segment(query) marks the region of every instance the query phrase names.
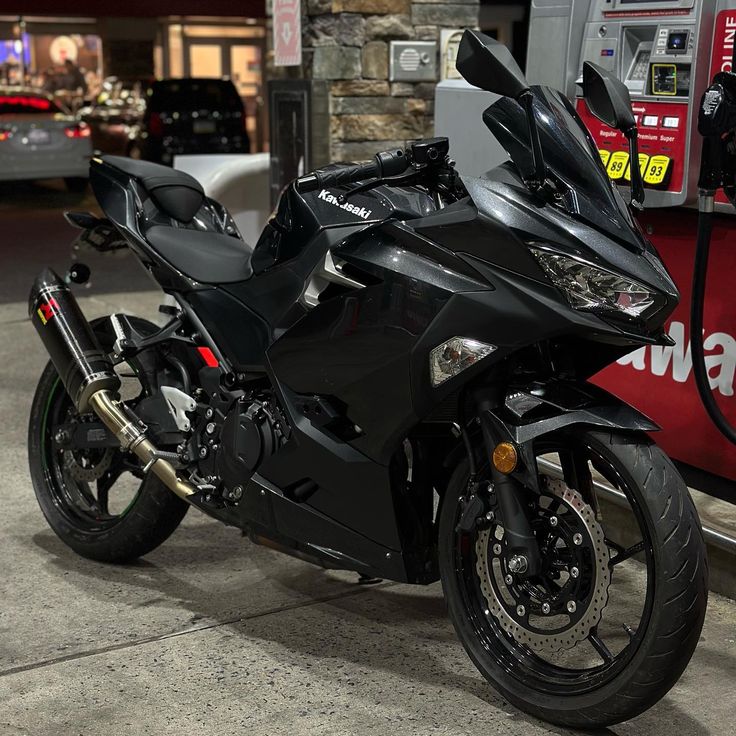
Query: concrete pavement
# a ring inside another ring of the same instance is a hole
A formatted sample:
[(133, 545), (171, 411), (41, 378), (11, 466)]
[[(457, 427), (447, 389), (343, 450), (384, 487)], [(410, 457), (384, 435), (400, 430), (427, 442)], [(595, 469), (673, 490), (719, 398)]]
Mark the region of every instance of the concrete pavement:
[[(356, 575), (325, 571), (252, 544), (230, 530), (192, 510), (172, 539), (134, 566), (107, 566), (78, 558), (49, 530), (35, 501), (27, 471), (25, 435), (31, 397), (44, 361), (41, 345), (26, 318), (26, 259), (21, 250), (46, 247), (44, 218), (36, 217), (29, 232), (0, 210), (0, 233), (25, 232), (22, 248), (8, 249), (6, 235), (0, 234), (4, 263), (9, 252), (19, 265), (0, 275), (0, 290), (15, 289), (24, 296), (0, 302), (0, 460), (2, 512), (0, 518), (0, 736), (73, 736), (240, 734), (256, 736), (345, 735), (515, 735), (567, 734), (517, 712), (487, 686), (465, 655), (447, 619), (439, 585), (422, 588), (386, 583), (368, 588), (355, 585)], [(713, 594), (701, 643), (683, 679), (661, 703), (638, 719), (609, 730), (619, 736), (734, 734), (736, 662), (736, 603)], [(128, 262), (104, 279), (95, 279), (82, 304), (89, 317), (126, 307), (154, 316), (157, 294), (137, 291), (147, 283)], [(61, 260), (64, 246), (57, 245), (50, 255)]]

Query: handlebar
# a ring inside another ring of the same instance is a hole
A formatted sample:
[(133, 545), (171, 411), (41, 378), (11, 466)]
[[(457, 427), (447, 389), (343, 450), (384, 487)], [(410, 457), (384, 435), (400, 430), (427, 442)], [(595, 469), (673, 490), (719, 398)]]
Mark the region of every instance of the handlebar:
[(364, 164), (346, 164), (338, 165), (325, 169), (319, 169), (297, 179), (295, 183), (296, 190), (302, 194), (314, 191), (318, 189), (343, 186), (368, 179), (396, 176), (406, 171), (411, 164), (404, 150), (398, 149), (377, 153), (372, 161)]

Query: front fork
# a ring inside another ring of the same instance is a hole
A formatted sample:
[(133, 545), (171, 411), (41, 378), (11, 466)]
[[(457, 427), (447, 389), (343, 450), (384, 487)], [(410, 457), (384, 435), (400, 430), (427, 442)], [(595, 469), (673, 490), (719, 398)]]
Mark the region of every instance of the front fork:
[[(470, 532), (477, 526), (493, 521), (497, 515), (504, 530), (504, 542), (507, 566), (520, 577), (532, 577), (541, 573), (541, 557), (538, 543), (524, 508), (524, 499), (527, 491), (522, 483), (510, 473), (503, 472), (496, 467), (493, 460), (494, 452), (499, 443), (509, 441), (495, 420), (494, 413), (503, 397), (493, 392), (486, 391), (477, 397), (477, 406), (484, 442), (484, 448), (491, 467), (491, 484), (478, 483), (472, 470), (475, 464), (471, 457), (471, 487), (458, 526), (458, 530)], [(529, 472), (536, 472), (532, 467)]]

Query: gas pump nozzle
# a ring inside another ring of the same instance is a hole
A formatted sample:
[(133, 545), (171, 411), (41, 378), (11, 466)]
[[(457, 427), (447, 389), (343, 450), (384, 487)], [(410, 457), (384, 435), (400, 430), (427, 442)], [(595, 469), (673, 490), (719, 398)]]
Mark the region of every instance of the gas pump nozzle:
[(702, 96), (698, 116), (698, 131), (703, 137), (700, 171), (698, 183), (701, 198), (713, 197), (717, 188), (723, 188), (728, 199), (736, 206), (736, 145), (734, 141), (734, 129), (736, 129), (736, 73), (722, 72), (717, 74)]

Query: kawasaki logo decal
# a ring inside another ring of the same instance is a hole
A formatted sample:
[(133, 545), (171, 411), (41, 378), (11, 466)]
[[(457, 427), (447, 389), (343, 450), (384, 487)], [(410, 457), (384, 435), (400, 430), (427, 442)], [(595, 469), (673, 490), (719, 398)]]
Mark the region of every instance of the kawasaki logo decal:
[(326, 189), (322, 189), (318, 195), (318, 199), (325, 201), (339, 208), (366, 220), (371, 216), (373, 210), (369, 210), (364, 207), (360, 207), (346, 202), (342, 204), (339, 201), (337, 197), (330, 193)]

